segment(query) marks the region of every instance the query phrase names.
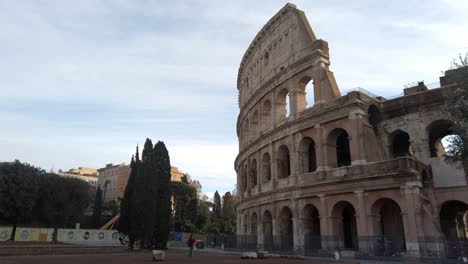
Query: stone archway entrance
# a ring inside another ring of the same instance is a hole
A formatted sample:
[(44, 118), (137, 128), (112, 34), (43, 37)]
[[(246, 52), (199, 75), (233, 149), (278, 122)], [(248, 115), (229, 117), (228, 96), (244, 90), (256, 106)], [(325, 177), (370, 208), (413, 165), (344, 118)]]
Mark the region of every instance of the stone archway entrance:
[(272, 216), (270, 212), (269, 211), (265, 211), (263, 215), (262, 227), (263, 229), (263, 245), (264, 249), (269, 250), (273, 249), (273, 229)]
[(334, 235), (337, 239), (340, 247), (347, 250), (357, 250), (358, 248), (357, 228), (356, 217), (355, 218), (356, 212), (352, 204), (345, 201), (343, 201), (336, 203), (332, 210)]
[(406, 242), (404, 232), (404, 228), (400, 206), (393, 200), (388, 198), (383, 198), (378, 200), (372, 205), (371, 210), (373, 218), (372, 224), (374, 236), (374, 244), (373, 242), (374, 255), (381, 256), (385, 255), (388, 256), (392, 256), (397, 253), (406, 251)]
[(441, 229), (446, 239), (446, 254), (448, 258), (458, 258), (462, 256), (468, 256), (468, 206), (466, 203), (459, 201), (450, 201), (443, 204), (441, 208), (439, 216), (440, 220)]
[(283, 251), (291, 251), (293, 248), (293, 237), (294, 239), (293, 230), (293, 215), (291, 211), (288, 207), (283, 207), (280, 213), (279, 222), (279, 231), (280, 235), (279, 242), (280, 249)]
[(303, 216), (304, 244), (305, 249), (306, 253), (311, 253), (320, 249), (321, 249), (321, 242), (320, 221), (318, 209), (312, 205), (307, 205), (303, 211)]

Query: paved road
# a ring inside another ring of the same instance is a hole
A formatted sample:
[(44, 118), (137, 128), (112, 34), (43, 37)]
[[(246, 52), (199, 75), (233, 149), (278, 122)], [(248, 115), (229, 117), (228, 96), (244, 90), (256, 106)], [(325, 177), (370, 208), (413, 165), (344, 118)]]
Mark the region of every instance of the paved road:
[[(0, 258), (0, 264), (28, 264), (32, 263), (37, 264), (61, 264), (65, 263), (70, 264), (100, 264), (104, 263), (121, 264), (129, 264), (152, 263), (151, 257), (151, 253), (147, 252), (140, 252), (138, 253), (125, 253), (103, 254), (73, 255), (57, 255), (35, 256), (13, 256)], [(221, 254), (209, 253), (196, 255), (191, 259), (188, 258), (185, 253), (168, 252), (166, 261), (161, 263), (176, 263), (199, 264), (216, 264), (220, 263), (235, 264), (241, 263), (258, 264), (303, 263), (301, 264), (309, 263), (307, 264), (335, 263), (331, 261), (315, 260), (301, 260), (278, 258), (273, 258), (262, 260), (241, 260), (239, 255)]]

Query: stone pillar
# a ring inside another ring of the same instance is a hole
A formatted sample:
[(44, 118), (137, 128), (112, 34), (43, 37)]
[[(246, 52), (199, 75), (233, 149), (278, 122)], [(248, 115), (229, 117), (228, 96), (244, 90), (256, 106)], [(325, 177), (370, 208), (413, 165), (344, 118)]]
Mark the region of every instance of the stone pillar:
[(257, 162), (256, 164), (257, 166), (256, 170), (257, 182), (257, 193), (259, 193), (261, 192), (262, 178), (262, 162), (260, 154), (260, 151), (256, 151), (258, 152), (255, 154)]
[(420, 251), (418, 238), (419, 228), (423, 228), (418, 226), (418, 222), (417, 218), (420, 213), (420, 208), (417, 207), (415, 201), (413, 194), (413, 187), (409, 186), (402, 186), (401, 189), (402, 193), (404, 196), (404, 202), (405, 210), (402, 214), (404, 229), (405, 240), (406, 242), (407, 254), (410, 256), (419, 256)]
[(366, 160), (364, 151), (365, 151), (364, 145), (365, 138), (363, 134), (363, 124), (361, 120), (364, 113), (361, 111), (357, 112), (351, 113), (349, 117), (352, 121), (352, 126), (354, 129), (350, 131), (349, 140), (350, 145), (351, 163), (353, 165), (365, 164)]
[(263, 232), (263, 215), (260, 213), (262, 212), (260, 207), (258, 207), (256, 211), (257, 215), (258, 222), (257, 223), (257, 248), (261, 250), (265, 249), (264, 248), (263, 241), (264, 241)]
[(302, 255), (304, 254), (304, 240), (303, 225), (301, 220), (298, 216), (294, 216), (292, 220), (293, 224), (293, 240), (294, 250), (295, 254)]
[(278, 178), (277, 173), (277, 152), (276, 154), (274, 143), (270, 143), (268, 149), (269, 147), (270, 155), (271, 173), (271, 174), (273, 189), (276, 189), (277, 182)]
[(320, 198), (320, 209), (319, 214), (320, 224), (321, 242), (321, 246), (323, 250), (329, 248), (329, 241), (331, 236), (329, 222), (329, 218), (330, 218), (327, 207), (327, 198), (325, 194), (318, 194), (320, 195), (316, 195)]
[(357, 195), (357, 206), (358, 206), (357, 210), (356, 219), (357, 224), (358, 242), (358, 246), (360, 251), (363, 252), (367, 252), (369, 248), (370, 242), (369, 237), (370, 239), (370, 235), (369, 233), (370, 229), (370, 225), (368, 225), (367, 221), (366, 210), (366, 206), (364, 198), (364, 191), (362, 190), (358, 190), (353, 192)]

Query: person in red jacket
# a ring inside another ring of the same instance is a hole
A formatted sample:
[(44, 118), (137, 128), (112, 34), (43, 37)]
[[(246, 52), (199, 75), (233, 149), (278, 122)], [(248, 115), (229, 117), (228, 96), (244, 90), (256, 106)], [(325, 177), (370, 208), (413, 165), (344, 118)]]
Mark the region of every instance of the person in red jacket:
[(190, 234), (190, 236), (187, 241), (187, 245), (189, 248), (188, 257), (192, 257), (193, 255), (193, 250), (195, 245), (195, 241), (196, 241), (194, 237), (193, 238), (193, 234)]

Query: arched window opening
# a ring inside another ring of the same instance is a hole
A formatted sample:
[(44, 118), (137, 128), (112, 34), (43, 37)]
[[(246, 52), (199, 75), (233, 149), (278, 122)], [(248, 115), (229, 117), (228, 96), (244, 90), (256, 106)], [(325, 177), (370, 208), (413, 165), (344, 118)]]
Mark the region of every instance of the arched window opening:
[(286, 97), (286, 104), (285, 109), (286, 107), (285, 111), (286, 109), (286, 118), (288, 118), (289, 117), (291, 113), (290, 106), (290, 94), (288, 93)]
[(338, 167), (347, 166), (351, 165), (350, 148), (349, 139), (348, 140), (348, 135), (345, 131), (341, 131), (343, 132), (337, 137), (336, 144), (337, 165)]
[(429, 145), (430, 153), (431, 157), (443, 157), (453, 155), (457, 156), (463, 153), (463, 143), (462, 138), (458, 135), (454, 133), (454, 124), (447, 120), (439, 120), (434, 122), (428, 127), (429, 139)]
[(251, 125), (251, 133), (252, 139), (256, 138), (258, 134), (259, 128), (259, 115), (258, 110), (255, 110), (252, 117)]
[(250, 188), (254, 188), (257, 184), (257, 163), (256, 159), (254, 159), (251, 161), (250, 172)]
[(257, 214), (255, 213), (252, 214), (251, 225), (251, 235), (256, 236), (257, 236), (258, 229), (257, 224)]
[(316, 250), (321, 249), (321, 243), (320, 222), (319, 213), (317, 208), (312, 205), (307, 205), (304, 209), (303, 217), (304, 235), (304, 240), (306, 253), (311, 251), (309, 250)]
[(376, 201), (371, 207), (372, 213), (376, 216), (373, 220), (373, 227), (375, 231), (375, 243), (380, 246), (376, 248), (374, 253), (379, 256), (384, 255), (394, 255), (398, 253), (406, 251), (406, 243), (404, 233), (404, 229), (401, 210), (398, 204), (392, 200), (387, 198), (383, 198)]
[(263, 55), (264, 66), (268, 65), (269, 63), (269, 52), (265, 52), (264, 57)]
[(273, 249), (273, 233), (272, 216), (270, 212), (269, 211), (265, 211), (263, 215), (262, 221), (263, 235), (263, 243), (265, 250), (269, 250)]
[(411, 149), (410, 136), (406, 132), (399, 130), (393, 133), (392, 132), (391, 138), (393, 138), (392, 147), (392, 153), (394, 158), (409, 156), (413, 155), (412, 147)]
[(461, 257), (463, 250), (460, 246), (461, 245), (460, 240), (466, 240), (468, 237), (468, 206), (466, 203), (459, 201), (448, 201), (442, 205), (439, 216), (440, 218), (440, 223), (442, 231), (446, 239), (447, 246), (446, 249), (446, 257), (451, 258), (457, 259)]
[(247, 181), (248, 167), (249, 166), (245, 165), (242, 171), (242, 190), (244, 193), (247, 189)]
[(283, 250), (289, 250), (293, 248), (293, 238), (294, 240), (293, 231), (293, 215), (291, 211), (288, 207), (283, 207), (280, 214), (279, 224), (280, 238), (280, 244), (281, 242), (280, 248)]
[(265, 131), (272, 127), (272, 115), (271, 111), (272, 109), (271, 102), (268, 100), (264, 102), (262, 112), (262, 117), (263, 131)]
[(267, 153), (266, 152), (263, 156), (262, 161), (262, 175), (263, 183), (266, 183), (271, 181), (271, 159), (269, 154)]
[(244, 124), (244, 130), (245, 142), (248, 143), (250, 142), (250, 124), (249, 119), (246, 119), (245, 123)]
[(368, 119), (369, 123), (373, 128), (375, 132), (377, 132), (379, 124), (380, 124), (382, 117), (381, 118), (381, 113), (379, 109), (376, 105), (371, 105), (368, 110)]
[(301, 169), (302, 167), (302, 173), (306, 173), (313, 172), (317, 169), (316, 158), (316, 150), (315, 143), (311, 138), (307, 137), (303, 138), (305, 139), (302, 139), (299, 145), (299, 151), (298, 149), (299, 157), (299, 165)]
[(277, 170), (278, 174), (278, 178), (285, 178), (289, 176), (291, 171), (290, 166), (290, 155), (288, 147), (284, 145), (282, 145), (278, 150)]
[(276, 102), (276, 106), (277, 122), (280, 122), (284, 120), (288, 117), (290, 112), (289, 109), (289, 94), (288, 90), (284, 87), (278, 94)]
[(307, 76), (304, 76), (299, 82), (299, 91), (297, 94), (297, 103), (298, 111), (300, 112), (306, 109), (311, 107), (315, 104), (314, 91), (314, 83), (311, 77)]
[(349, 137), (348, 133), (344, 129), (340, 128), (334, 128), (329, 134), (327, 138), (327, 153), (329, 164), (329, 166), (334, 167), (338, 167), (347, 166), (351, 165), (351, 158)]
[(341, 201), (336, 204), (333, 208), (332, 212), (333, 220), (333, 225), (334, 235), (338, 237), (340, 241), (343, 248), (346, 249), (354, 250), (358, 249), (357, 229), (356, 218), (355, 216), (356, 214), (354, 207), (350, 203), (345, 201)]
[(243, 231), (244, 231), (243, 234), (247, 235), (248, 233), (248, 216), (246, 213), (244, 216)]

